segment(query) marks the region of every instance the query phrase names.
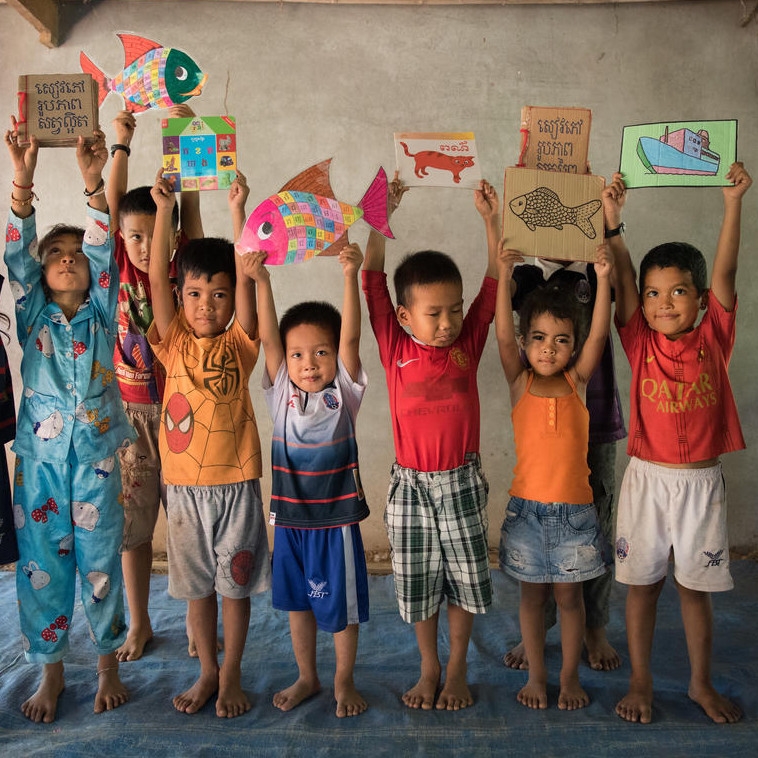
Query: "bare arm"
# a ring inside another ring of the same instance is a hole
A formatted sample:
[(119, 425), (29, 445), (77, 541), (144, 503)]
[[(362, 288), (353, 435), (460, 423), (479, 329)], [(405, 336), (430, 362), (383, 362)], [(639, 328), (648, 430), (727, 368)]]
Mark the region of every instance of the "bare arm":
[(500, 208), (498, 195), (494, 187), (486, 181), (482, 179), (479, 189), (474, 191), (474, 199), (475, 207), (484, 220), (486, 231), (488, 251), (488, 263), (485, 276), (497, 279), (499, 275), (498, 270), (498, 251), (501, 234), (500, 225)]
[[(119, 149), (114, 151), (110, 167), (106, 192), (106, 197), (111, 216), (111, 226), (114, 231), (120, 227), (120, 203), (123, 196), (128, 190), (128, 155), (126, 150)], [(133, 114), (125, 110), (120, 112), (112, 122), (115, 135), (115, 144), (122, 145), (129, 149), (136, 126), (136, 120)]]
[[(243, 264), (244, 255), (235, 254), (236, 275), (235, 304), (235, 318), (251, 338), (256, 338), (258, 326), (257, 321), (256, 290), (255, 282), (250, 276)], [(244, 224), (244, 206), (249, 192), (244, 175), (239, 174), (229, 189), (228, 200), (233, 228), (234, 241), (239, 238)]]
[[(377, 271), (384, 271), (385, 261), (385, 255), (386, 239), (382, 234), (371, 228), (368, 238), (363, 265), (364, 270)], [(409, 188), (402, 183), (398, 177), (398, 172), (396, 171), (392, 181), (389, 185), (388, 194), (388, 218), (392, 215), (399, 205), (404, 194)]]
[(264, 352), (266, 370), (269, 380), (273, 383), (281, 365), (284, 361), (284, 350), (281, 340), (269, 272), (263, 264), (267, 254), (261, 251), (238, 255), (242, 268), (249, 279), (255, 283), (257, 294), (257, 312), (258, 330)]
[(245, 205), (250, 192), (245, 175), (238, 171), (236, 177), (229, 190), (228, 199), (233, 230), (233, 239), (235, 243), (239, 240), (243, 230), (246, 218)]
[(39, 146), (36, 136), (32, 136), (29, 144), (25, 145), (19, 144), (18, 135), (18, 125), (15, 117), (11, 116), (11, 128), (5, 132), (4, 138), (9, 154), (14, 174), (13, 175), (11, 195), (11, 208), (14, 214), (21, 219), (29, 217), (33, 212), (32, 202), (36, 197), (33, 192), (33, 181), (37, 162)]
[(736, 294), (736, 276), (740, 237), (742, 198), (753, 182), (741, 162), (732, 164), (725, 178), (733, 184), (723, 188), (724, 213), (712, 270), (711, 283), (711, 293), (728, 312), (734, 309)]
[(571, 370), (572, 374), (577, 382), (586, 385), (600, 361), (606, 344), (610, 328), (611, 306), (611, 292), (610, 279), (612, 268), (612, 258), (605, 244), (598, 247), (596, 261), (594, 265), (597, 281), (597, 288), (589, 334)]
[(498, 283), (495, 312), (495, 330), (501, 362), (508, 383), (511, 389), (526, 369), (521, 361), (514, 320), (511, 296), (512, 274), (515, 263), (523, 261), (522, 255), (516, 251), (505, 249), (503, 240), (499, 243), (498, 260)]
[(157, 209), (149, 266), (149, 277), (152, 295), (153, 321), (160, 340), (164, 337), (175, 315), (173, 295), (169, 275), (169, 263), (173, 238), (171, 218), (174, 204), (176, 200), (172, 185), (163, 178), (162, 168), (158, 173), (151, 194), (156, 203)]
[(79, 137), (76, 149), (77, 162), (83, 179), (85, 194), (88, 198), (88, 205), (93, 209), (108, 214), (108, 209), (102, 172), (107, 161), (108, 151), (105, 142), (105, 136), (102, 131), (97, 130), (93, 133), (95, 137), (94, 143), (86, 144), (83, 137)]
[[(626, 325), (633, 315), (639, 304), (639, 294), (636, 282), (636, 273), (623, 235), (619, 234), (606, 240), (612, 259), (612, 270), (610, 282), (615, 291), (615, 313), (620, 326)], [(621, 173), (615, 173), (609, 185), (604, 188), (602, 195), (605, 229), (616, 229), (621, 223), (622, 210), (626, 197), (626, 190)]]
[(339, 261), (343, 270), (344, 281), (341, 332), (340, 334), (339, 355), (353, 382), (357, 380), (361, 365), (359, 352), (361, 328), (361, 314), (358, 279), (358, 275), (363, 257), (359, 247), (355, 244), (350, 244), (342, 249), (339, 256)]

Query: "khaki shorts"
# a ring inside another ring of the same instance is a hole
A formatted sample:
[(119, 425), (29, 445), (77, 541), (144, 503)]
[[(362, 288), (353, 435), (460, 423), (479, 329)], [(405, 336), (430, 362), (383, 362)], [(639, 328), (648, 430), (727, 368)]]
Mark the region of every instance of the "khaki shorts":
[(165, 486), (162, 478), (158, 442), (161, 411), (161, 404), (148, 404), (124, 403), (125, 414), (138, 435), (137, 440), (127, 447), (119, 450), (122, 481), (125, 520), (122, 547), (122, 551), (130, 551), (152, 540), (161, 502), (165, 505)]
[(617, 580), (625, 584), (651, 585), (666, 577), (671, 552), (674, 558), (674, 575), (678, 583), (691, 590), (708, 592), (732, 590), (733, 582), (729, 567), (729, 554), (726, 518), (726, 492), (720, 463), (711, 467), (698, 469), (672, 469), (632, 457), (624, 475), (619, 498), (615, 550)]

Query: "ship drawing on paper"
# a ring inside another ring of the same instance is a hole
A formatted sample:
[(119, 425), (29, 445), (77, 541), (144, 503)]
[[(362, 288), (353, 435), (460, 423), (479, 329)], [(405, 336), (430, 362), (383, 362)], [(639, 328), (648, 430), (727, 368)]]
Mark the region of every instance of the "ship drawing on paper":
[(702, 129), (695, 132), (687, 127), (670, 132), (667, 126), (664, 133), (659, 139), (644, 136), (639, 138), (637, 146), (637, 154), (649, 173), (706, 176), (712, 176), (718, 173), (720, 162), (720, 155), (711, 150), (708, 130)]
[(534, 231), (538, 227), (551, 227), (559, 230), (563, 230), (564, 225), (572, 225), (578, 228), (587, 238), (594, 239), (597, 235), (590, 219), (601, 207), (601, 201), (594, 199), (575, 207), (566, 206), (552, 189), (543, 186), (515, 198), (508, 204), (512, 213), (521, 219), (530, 231)]

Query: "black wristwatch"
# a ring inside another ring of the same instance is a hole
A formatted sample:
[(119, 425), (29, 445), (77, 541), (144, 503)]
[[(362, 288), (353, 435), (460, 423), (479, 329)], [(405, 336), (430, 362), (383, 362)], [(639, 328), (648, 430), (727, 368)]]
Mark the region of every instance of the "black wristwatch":
[(623, 234), (625, 231), (625, 225), (622, 221), (619, 226), (613, 229), (605, 229), (604, 235), (606, 239), (614, 237)]
[(131, 152), (129, 146), (123, 144), (117, 143), (111, 145), (110, 150), (110, 155), (112, 159), (116, 152), (121, 150), (125, 152), (127, 157), (129, 157)]

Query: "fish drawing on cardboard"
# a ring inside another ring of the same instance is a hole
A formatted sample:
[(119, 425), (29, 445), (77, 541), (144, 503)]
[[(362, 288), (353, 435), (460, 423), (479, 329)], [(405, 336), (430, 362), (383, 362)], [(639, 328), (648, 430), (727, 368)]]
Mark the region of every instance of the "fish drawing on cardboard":
[(336, 255), (347, 242), (347, 229), (361, 217), (372, 227), (388, 238), (394, 238), (388, 223), (387, 202), (388, 181), (384, 169), (380, 168), (371, 184), (356, 206), (336, 200), (330, 184), (329, 171), (331, 158), (307, 169), (287, 183), (280, 191), (261, 202), (248, 218), (237, 246), (238, 252), (266, 251), (266, 265), (297, 263), (320, 254)]
[(195, 61), (183, 51), (173, 48), (167, 48), (156, 42), (137, 35), (120, 33), (119, 37), (124, 48), (125, 62), (123, 70), (113, 77), (109, 77), (82, 51), (80, 55), (80, 64), (83, 71), (92, 75), (99, 87), (98, 106), (102, 103), (111, 91), (123, 97), (125, 109), (135, 113), (152, 108), (167, 108), (184, 102), (200, 94), (207, 79), (207, 74), (203, 73)]
[(506, 173), (503, 218), (503, 227), (508, 246), (518, 250), (524, 254), (556, 259), (594, 261), (596, 245), (602, 240), (602, 217), (600, 196), (604, 185), (604, 178), (590, 175), (578, 175), (521, 168), (507, 168)]
[(524, 222), (530, 231), (534, 231), (537, 226), (554, 228), (562, 231), (564, 225), (574, 225), (590, 239), (596, 239), (596, 232), (589, 219), (600, 209), (601, 202), (597, 200), (591, 200), (575, 207), (565, 206), (555, 191), (547, 187), (541, 186), (510, 201), (509, 206), (510, 210)]

